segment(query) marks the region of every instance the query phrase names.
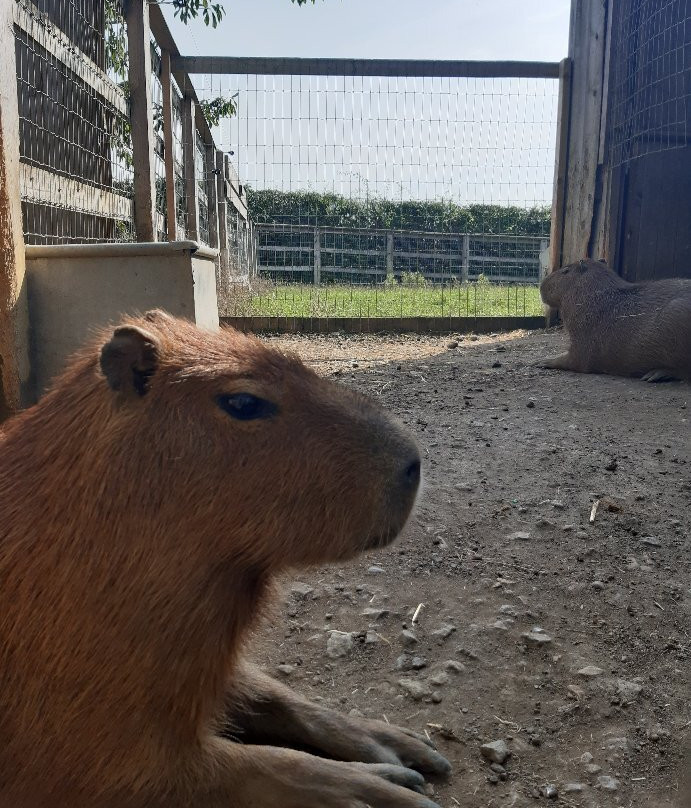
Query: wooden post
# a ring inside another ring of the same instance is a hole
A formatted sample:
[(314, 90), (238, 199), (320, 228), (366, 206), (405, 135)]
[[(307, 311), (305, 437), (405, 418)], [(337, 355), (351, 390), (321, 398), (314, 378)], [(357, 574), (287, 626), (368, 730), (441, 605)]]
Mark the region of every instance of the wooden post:
[(19, 151), (19, 125), (13, 18), (14, 3), (0, 4), (0, 421), (17, 409), (33, 402), (33, 393), (30, 382), (29, 339), (29, 322), (25, 275), (25, 262), (20, 190)]
[(314, 259), (313, 268), (314, 276), (313, 280), (315, 286), (320, 285), (321, 277), (321, 233), (318, 227), (314, 231)]
[(148, 0), (127, 0), (126, 10), (129, 60), (130, 115), (133, 149), (135, 224), (137, 241), (150, 242), (155, 240), (155, 207), (156, 201), (154, 163), (154, 140), (151, 86), (151, 62)]
[(173, 88), (171, 71), (170, 52), (162, 49), (162, 68), (161, 79), (163, 95), (164, 154), (165, 158), (167, 232), (169, 241), (175, 241), (177, 237), (177, 220), (176, 216), (177, 206), (175, 182), (173, 132)]
[(216, 171), (216, 149), (213, 143), (205, 144), (205, 158), (204, 165), (206, 177), (205, 178), (205, 184), (207, 189), (208, 203), (209, 231), (209, 247), (218, 248), (219, 244), (219, 208), (218, 204), (221, 197), (218, 192), (218, 185)]
[(462, 282), (467, 283), (469, 278), (470, 260), (470, 239), (468, 234), (463, 235), (462, 252)]
[(554, 175), (550, 241), (550, 271), (554, 271), (561, 266), (562, 258), (562, 249), (564, 234), (564, 226), (566, 179), (568, 167), (568, 154), (570, 111), (571, 83), (572, 73), (570, 59), (566, 58), (560, 64), (560, 70), (558, 104)]
[(217, 174), (215, 178), (216, 182), (218, 202), (218, 236), (219, 258), (219, 272), (222, 277), (227, 277), (229, 273), (228, 230), (227, 225), (228, 205), (229, 203), (225, 194), (225, 164), (224, 155), (221, 150), (216, 150), (215, 154), (216, 158), (216, 168)]
[(198, 224), (199, 220), (197, 186), (195, 166), (196, 142), (195, 109), (195, 102), (189, 95), (183, 96), (182, 107), (183, 151), (187, 212), (186, 238), (193, 241), (197, 241), (199, 237)]
[(387, 278), (394, 275), (394, 233), (387, 233), (386, 240), (386, 274)]

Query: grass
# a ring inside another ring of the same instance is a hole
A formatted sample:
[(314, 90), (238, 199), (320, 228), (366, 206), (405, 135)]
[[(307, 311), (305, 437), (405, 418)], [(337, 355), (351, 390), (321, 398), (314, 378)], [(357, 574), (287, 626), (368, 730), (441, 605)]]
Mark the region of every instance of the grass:
[(472, 283), (453, 287), (445, 286), (356, 286), (326, 285), (319, 287), (309, 285), (279, 285), (242, 292), (231, 299), (227, 308), (228, 316), (258, 316), (315, 318), (320, 317), (376, 318), (381, 317), (454, 317), (477, 316), (542, 316), (543, 310), (538, 288), (532, 285), (499, 285), (488, 283)]

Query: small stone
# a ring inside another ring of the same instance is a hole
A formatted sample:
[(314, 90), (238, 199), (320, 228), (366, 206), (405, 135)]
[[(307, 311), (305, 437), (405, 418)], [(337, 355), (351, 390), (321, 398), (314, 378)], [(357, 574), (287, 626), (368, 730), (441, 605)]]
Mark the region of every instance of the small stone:
[(397, 658), (395, 662), (395, 669), (401, 671), (407, 671), (412, 669), (411, 658), (408, 654), (404, 653)]
[(431, 632), (431, 636), (438, 640), (444, 640), (448, 638), (452, 633), (456, 631), (456, 627), (450, 624), (442, 624), (441, 627), (436, 630)]
[(584, 785), (580, 783), (566, 783), (562, 789), (562, 793), (567, 794), (571, 794), (580, 793), (584, 791)]
[(278, 672), (285, 676), (290, 676), (295, 669), (295, 665), (286, 664), (282, 664), (277, 666)]
[(413, 700), (420, 701), (425, 698), (430, 698), (432, 694), (431, 690), (427, 684), (413, 679), (400, 679), (398, 682), (399, 686), (409, 694)]
[(418, 639), (416, 635), (412, 631), (408, 630), (404, 630), (400, 633), (399, 638), (403, 646), (410, 647), (418, 643)]
[(602, 767), (596, 764), (592, 763), (586, 765), (585, 768), (586, 772), (590, 774), (595, 774), (599, 773), (602, 769)]
[(499, 777), (495, 774), (491, 774), (487, 776), (487, 782), (491, 784), (492, 785), (497, 785), (500, 781)]
[(526, 407), (531, 409), (534, 408), (535, 408), (535, 403), (533, 400), (529, 400), (526, 404)]
[(307, 599), (309, 597), (314, 593), (313, 587), (303, 583), (295, 583), (291, 588), (291, 593), (294, 598), (301, 600)]
[(376, 565), (371, 565), (366, 569), (366, 574), (371, 575), (380, 575), (385, 573), (385, 569), (380, 566)]
[(438, 691), (433, 691), (432, 694), (431, 699), (433, 703), (437, 704), (441, 703), (443, 699), (443, 695)]
[(533, 647), (538, 647), (546, 645), (552, 642), (552, 638), (541, 630), (536, 632), (535, 628), (528, 632), (521, 634), (522, 639), (525, 641), (526, 645)]
[(435, 686), (442, 686), (448, 684), (449, 678), (448, 673), (442, 671), (430, 677), (430, 683)]
[(640, 542), (645, 545), (653, 547), (661, 547), (662, 544), (657, 538), (651, 536), (640, 538)]
[(466, 667), (461, 663), (454, 660), (448, 660), (442, 664), (445, 670), (455, 674), (460, 674), (466, 671)]
[(579, 701), (585, 698), (585, 691), (581, 688), (575, 685), (567, 685), (567, 694), (569, 698)]
[(617, 470), (618, 466), (617, 460), (616, 459), (612, 459), (605, 467), (605, 471), (613, 472)]
[(598, 787), (604, 791), (613, 792), (617, 791), (619, 786), (619, 782), (616, 778), (609, 776), (598, 776)]
[(350, 717), (357, 718), (365, 718), (364, 714), (358, 709), (356, 708), (352, 708), (349, 712), (348, 714)]
[(586, 752), (581, 755), (580, 761), (584, 764), (588, 764), (592, 763), (593, 759), (594, 759), (593, 756), (590, 752)]
[(368, 645), (378, 644), (378, 643), (382, 642), (382, 638), (376, 631), (368, 630), (365, 637), (365, 644)]
[(497, 763), (491, 763), (490, 768), (491, 771), (499, 775), (506, 774), (506, 770), (505, 767)]
[(517, 608), (510, 604), (503, 604), (498, 610), (500, 614), (507, 615), (513, 617), (517, 617)]
[(326, 652), (329, 657), (334, 659), (347, 656), (352, 651), (354, 644), (354, 637), (353, 633), (335, 631), (331, 631), (327, 643), (327, 648)]
[(390, 613), (389, 609), (371, 608), (365, 608), (362, 612), (362, 616), (369, 618), (370, 621), (376, 621), (388, 617)]
[(554, 785), (548, 784), (540, 788), (540, 792), (546, 799), (557, 799), (558, 795), (558, 790)]
[(602, 581), (596, 580), (591, 583), (591, 587), (595, 590), (598, 591), (602, 591), (605, 587), (604, 583)]
[(589, 665), (579, 670), (578, 673), (581, 676), (587, 678), (593, 678), (601, 675), (605, 672), (601, 668), (591, 665)]
[(641, 693), (643, 689), (643, 686), (635, 682), (618, 679), (617, 682), (617, 694), (624, 702), (629, 703), (635, 701)]
[(420, 670), (427, 667), (428, 663), (427, 659), (423, 657), (416, 656), (411, 659), (411, 668), (415, 670)]
[(457, 348), (459, 343), (456, 341), (452, 341), (447, 344), (447, 348), (451, 350), (455, 349)]
[(506, 743), (504, 740), (498, 740), (484, 744), (480, 747), (480, 751), (483, 757), (495, 763), (503, 764), (508, 757), (510, 753)]
[(514, 541), (526, 541), (530, 540), (531, 536), (529, 532), (520, 531), (516, 531), (508, 535), (507, 539)]
[(497, 369), (502, 367), (502, 363), (497, 361), (493, 363), (491, 367), (494, 369)]

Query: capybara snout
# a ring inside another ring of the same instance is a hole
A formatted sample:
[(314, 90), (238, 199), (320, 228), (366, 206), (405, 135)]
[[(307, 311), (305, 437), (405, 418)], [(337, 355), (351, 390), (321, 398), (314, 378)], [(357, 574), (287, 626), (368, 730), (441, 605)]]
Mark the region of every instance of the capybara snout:
[[(229, 553), (241, 553), (258, 565), (315, 563), (348, 558), (369, 547), (388, 543), (402, 530), (414, 504), (420, 480), (420, 457), (416, 444), (403, 426), (369, 399), (317, 375), (294, 356), (284, 354), (229, 328), (214, 335), (155, 311), (115, 329), (100, 350), (100, 384), (110, 411), (110, 431), (128, 431), (155, 448), (162, 464), (150, 471), (155, 477), (183, 473), (190, 498), (190, 520), (198, 525), (213, 525), (212, 545), (221, 559)], [(120, 455), (127, 450), (113, 442), (106, 453)], [(286, 549), (281, 555), (272, 548), (276, 542)]]

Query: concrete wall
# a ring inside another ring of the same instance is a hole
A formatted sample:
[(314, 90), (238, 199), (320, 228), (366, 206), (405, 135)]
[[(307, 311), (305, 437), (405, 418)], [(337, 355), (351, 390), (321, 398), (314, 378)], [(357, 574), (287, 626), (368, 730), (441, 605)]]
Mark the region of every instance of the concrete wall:
[(197, 323), (201, 327), (215, 329), (219, 327), (215, 272), (216, 251), (200, 248), (193, 242), (32, 246), (26, 247), (26, 266), (31, 334), (31, 359), (37, 394), (41, 395), (56, 375), (62, 371), (68, 358), (86, 342), (98, 328), (118, 322), (124, 315), (140, 314), (154, 307)]

